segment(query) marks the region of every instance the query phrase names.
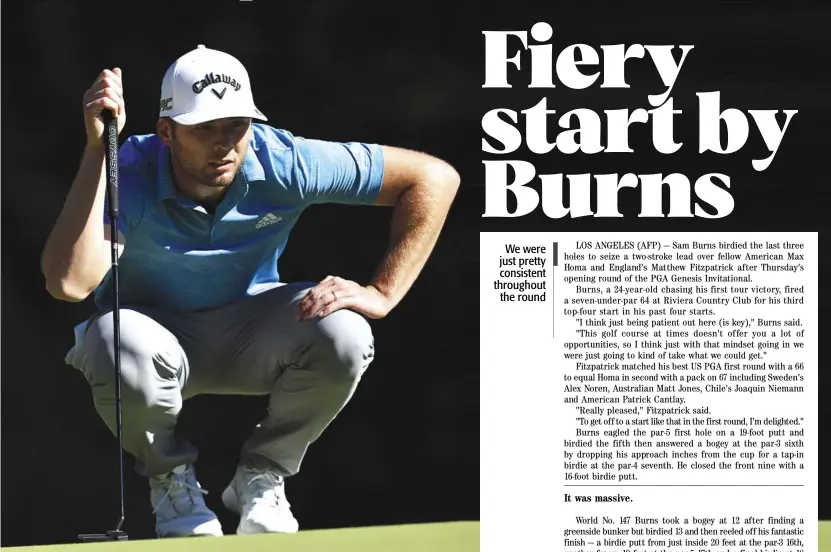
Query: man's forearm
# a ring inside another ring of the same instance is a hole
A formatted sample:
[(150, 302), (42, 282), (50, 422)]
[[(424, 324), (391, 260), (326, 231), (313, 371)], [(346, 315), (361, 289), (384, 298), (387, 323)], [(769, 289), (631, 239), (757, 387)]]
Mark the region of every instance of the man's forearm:
[(58, 299), (76, 301), (83, 300), (98, 283), (109, 268), (102, 215), (104, 203), (104, 148), (88, 147), (85, 151), (82, 161), (63, 208), (47, 241), (42, 255), (42, 269), (49, 292)]
[(396, 306), (408, 291), (423, 268), (435, 245), (459, 185), (459, 178), (455, 171), (449, 168), (437, 172), (423, 181), (415, 183), (402, 193), (393, 208), (389, 246), (369, 284), (378, 290), (389, 302), (390, 309)]

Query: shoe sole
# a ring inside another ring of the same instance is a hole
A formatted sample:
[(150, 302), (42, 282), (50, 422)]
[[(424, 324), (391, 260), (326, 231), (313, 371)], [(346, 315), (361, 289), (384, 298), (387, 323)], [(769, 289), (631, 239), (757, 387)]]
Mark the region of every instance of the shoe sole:
[(167, 533), (156, 533), (157, 539), (176, 538), (189, 538), (212, 537), (220, 537), (224, 536), (220, 522), (216, 519), (203, 523), (189, 533), (177, 533), (173, 532)]

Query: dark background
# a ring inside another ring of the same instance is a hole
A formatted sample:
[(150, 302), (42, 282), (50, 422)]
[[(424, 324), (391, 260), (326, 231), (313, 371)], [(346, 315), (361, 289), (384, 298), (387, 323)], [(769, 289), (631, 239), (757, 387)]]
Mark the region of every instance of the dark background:
[[(41, 1), (2, 4), (2, 316), (2, 546), (72, 541), (77, 533), (109, 530), (118, 518), (116, 443), (96, 416), (86, 382), (62, 361), (72, 342), (72, 326), (90, 314), (92, 305), (59, 303), (45, 293), (38, 257), (79, 164), (84, 138), (80, 97), (104, 67), (122, 67), (128, 118), (122, 136), (153, 132), (162, 76), (171, 62), (200, 43), (235, 55), (249, 68), (256, 102), (273, 124), (301, 136), (343, 141), (370, 141), (422, 150), (447, 160), (462, 174), (462, 187), (433, 256), (406, 298), (388, 318), (373, 323), (378, 354), (351, 403), (311, 449), (302, 470), (286, 487), (302, 528), (479, 519), (478, 230), (531, 231), (820, 231), (820, 320), (827, 315), (826, 172), (821, 161), (826, 154), (830, 9), (775, 8), (740, 2), (690, 6), (639, 3), (637, 8), (579, 1), (569, 7), (511, 2), (489, 12), (475, 2), (372, 3), (324, 2), (287, 3), (222, 1), (104, 3)], [(693, 182), (702, 174), (719, 171), (731, 176), (735, 211), (725, 219), (639, 219), (637, 190), (621, 193), (623, 219), (548, 219), (541, 211), (516, 219), (484, 219), (483, 160), (498, 158), (481, 153), (481, 118), (490, 108), (528, 109), (547, 94), (550, 110), (648, 108), (646, 96), (663, 90), (649, 58), (627, 62), (628, 90), (527, 90), (528, 74), (511, 73), (512, 90), (484, 90), (483, 30), (526, 30), (542, 19), (554, 26), (554, 55), (569, 44), (694, 44), (674, 88), (677, 140), (686, 145), (667, 157), (653, 152), (648, 126), (632, 132), (630, 144), (639, 154), (507, 156), (534, 162), (538, 173), (682, 173)], [(360, 281), (369, 277), (385, 248), (390, 210), (367, 207), (315, 206), (299, 221), (279, 268), (285, 280), (316, 280), (329, 273)], [(240, 445), (264, 412), (266, 398), (199, 397), (186, 404), (181, 430), (200, 447), (199, 477), (227, 532), (233, 532), (237, 520), (220, 506), (219, 496), (234, 470)], [(696, 92), (722, 91), (722, 109), (797, 109), (772, 166), (758, 174), (749, 163), (767, 151), (752, 123), (750, 141), (734, 155), (696, 154)], [(133, 540), (154, 536), (146, 481), (127, 469), (127, 530)], [(487, 485), (511, 485), (510, 474), (522, 464), (507, 452), (504, 472), (483, 475)], [(830, 482), (820, 473), (820, 498)], [(821, 498), (819, 519), (831, 517)]]

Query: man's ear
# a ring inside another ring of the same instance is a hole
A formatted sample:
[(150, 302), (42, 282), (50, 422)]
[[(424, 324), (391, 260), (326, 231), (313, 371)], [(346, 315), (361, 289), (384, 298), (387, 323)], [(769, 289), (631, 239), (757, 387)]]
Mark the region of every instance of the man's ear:
[(159, 118), (157, 121), (156, 129), (158, 137), (165, 145), (170, 146), (173, 140), (173, 124), (168, 119), (164, 118)]

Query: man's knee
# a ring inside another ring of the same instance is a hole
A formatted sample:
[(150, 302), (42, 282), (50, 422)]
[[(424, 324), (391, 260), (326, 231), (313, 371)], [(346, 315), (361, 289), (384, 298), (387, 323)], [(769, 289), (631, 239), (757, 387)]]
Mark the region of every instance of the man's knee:
[[(148, 405), (154, 404), (159, 385), (178, 385), (177, 376), (183, 361), (183, 354), (175, 337), (159, 324), (147, 316), (132, 310), (120, 310), (120, 340), (121, 380), (125, 403), (135, 401)], [(90, 323), (85, 338), (85, 364), (83, 372), (93, 388), (113, 389), (115, 380), (114, 331), (112, 313), (106, 313)]]
[(323, 366), (326, 372), (327, 376), (337, 381), (351, 382), (358, 381), (374, 358), (374, 339), (371, 328), (368, 322), (362, 315), (350, 310), (343, 309), (330, 314), (321, 319), (314, 319), (311, 323), (315, 324), (315, 346), (323, 357)]

